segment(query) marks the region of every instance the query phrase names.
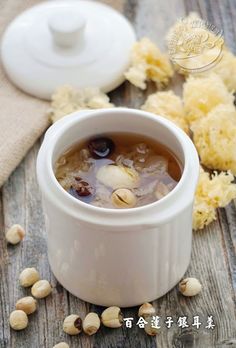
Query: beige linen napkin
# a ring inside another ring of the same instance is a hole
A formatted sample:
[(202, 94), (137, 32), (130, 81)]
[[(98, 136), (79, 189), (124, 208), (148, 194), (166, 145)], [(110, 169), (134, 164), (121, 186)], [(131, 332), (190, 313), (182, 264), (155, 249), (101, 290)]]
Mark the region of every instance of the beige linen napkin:
[[(0, 187), (20, 162), (39, 136), (41, 135), (48, 125), (48, 118), (46, 115), (46, 111), (48, 107), (48, 103), (30, 96), (22, 92), (14, 86), (7, 78), (0, 62)], [(40, 2), (41, 1), (29, 0), (0, 0), (0, 37), (1, 37), (8, 23), (21, 12), (27, 8)]]

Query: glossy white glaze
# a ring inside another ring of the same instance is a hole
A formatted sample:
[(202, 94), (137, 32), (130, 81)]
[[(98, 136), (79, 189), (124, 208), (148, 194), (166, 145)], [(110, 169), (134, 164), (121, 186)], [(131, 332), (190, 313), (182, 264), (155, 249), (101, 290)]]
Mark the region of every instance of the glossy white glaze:
[(67, 84), (77, 88), (96, 87), (108, 92), (120, 85), (124, 80), (124, 72), (129, 68), (131, 48), (136, 39), (132, 26), (124, 16), (112, 8), (104, 4), (92, 1), (84, 0), (77, 1), (71, 0), (56, 0), (43, 2), (26, 10), (14, 19), (7, 28), (2, 38), (1, 49), (2, 60), (5, 71), (14, 84), (24, 91), (39, 98), (50, 100), (52, 95), (58, 87)]
[[(78, 112), (68, 116), (54, 124), (47, 132), (38, 156), (37, 167), (37, 175), (43, 198), (48, 236), (48, 251), (50, 264), (55, 275), (62, 285), (72, 293), (80, 298), (89, 302), (105, 306), (116, 305), (123, 307), (138, 305), (144, 302), (153, 300), (165, 294), (181, 279), (189, 264), (191, 251), (192, 221), (192, 207), (199, 169), (198, 155), (190, 139), (184, 132), (169, 121), (161, 117), (142, 111), (124, 108), (115, 108), (102, 110)], [(62, 152), (75, 142), (93, 135), (115, 131), (127, 131), (146, 135), (155, 139), (169, 147), (184, 164), (184, 171), (180, 181), (173, 191), (159, 201), (142, 207), (120, 210), (99, 208), (89, 205), (77, 200), (67, 193), (58, 183), (53, 173), (53, 164)]]

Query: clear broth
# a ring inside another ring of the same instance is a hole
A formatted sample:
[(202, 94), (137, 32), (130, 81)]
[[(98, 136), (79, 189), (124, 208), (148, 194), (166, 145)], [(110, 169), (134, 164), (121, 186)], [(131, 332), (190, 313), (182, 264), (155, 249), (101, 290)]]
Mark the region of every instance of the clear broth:
[[(114, 188), (110, 187), (108, 182), (104, 184), (97, 179), (97, 174), (100, 168), (107, 165), (116, 165), (133, 170), (138, 173), (139, 179), (139, 186), (130, 189), (136, 198), (136, 202), (135, 207), (141, 206), (152, 203), (160, 199), (169, 193), (176, 186), (180, 179), (182, 174), (182, 165), (173, 153), (166, 147), (151, 138), (146, 137), (142, 135), (130, 133), (111, 133), (100, 136), (112, 139), (115, 146), (114, 151), (105, 158), (94, 158), (89, 149), (90, 139), (82, 141), (74, 145), (59, 157), (55, 165), (55, 175), (58, 181), (64, 189), (78, 199), (86, 203), (105, 208), (117, 208), (112, 202), (111, 198)], [(91, 194), (79, 196), (77, 189), (81, 182), (87, 185), (86, 191), (88, 187)]]

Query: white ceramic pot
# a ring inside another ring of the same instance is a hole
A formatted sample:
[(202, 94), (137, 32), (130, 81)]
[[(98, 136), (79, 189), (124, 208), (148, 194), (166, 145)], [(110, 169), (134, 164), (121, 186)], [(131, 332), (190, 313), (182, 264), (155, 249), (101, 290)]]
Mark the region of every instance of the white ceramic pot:
[[(62, 119), (49, 128), (38, 155), (37, 168), (38, 181), (42, 192), (48, 238), (48, 251), (49, 261), (53, 272), (60, 283), (73, 294), (86, 301), (103, 306), (117, 305), (121, 307), (133, 306), (159, 298), (175, 286), (184, 274), (189, 264), (191, 251), (192, 223), (192, 208), (199, 171), (198, 155), (193, 144), (188, 136), (171, 122), (161, 117), (142, 111), (125, 108), (116, 108), (91, 111), (77, 112)], [(54, 176), (53, 165), (60, 155), (73, 144), (78, 141), (96, 135), (112, 132), (123, 132), (138, 133), (154, 138), (173, 151), (183, 164), (184, 169), (181, 179), (175, 188), (166, 196), (159, 201), (142, 207), (120, 210), (100, 208), (86, 204), (73, 197), (62, 188)]]

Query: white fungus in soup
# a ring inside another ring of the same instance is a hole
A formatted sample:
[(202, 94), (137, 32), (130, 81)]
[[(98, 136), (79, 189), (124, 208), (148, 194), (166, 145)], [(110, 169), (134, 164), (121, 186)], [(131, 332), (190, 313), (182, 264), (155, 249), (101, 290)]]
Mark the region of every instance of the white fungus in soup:
[(98, 207), (111, 208), (131, 208), (141, 206), (152, 203), (166, 196), (177, 184), (181, 177), (182, 171), (182, 167), (180, 163), (173, 153), (164, 146), (152, 139), (142, 135), (127, 133), (112, 133), (104, 135), (97, 136), (74, 145), (70, 149), (60, 156), (55, 165), (55, 174), (57, 179), (63, 188), (70, 194), (76, 198), (84, 202)]

